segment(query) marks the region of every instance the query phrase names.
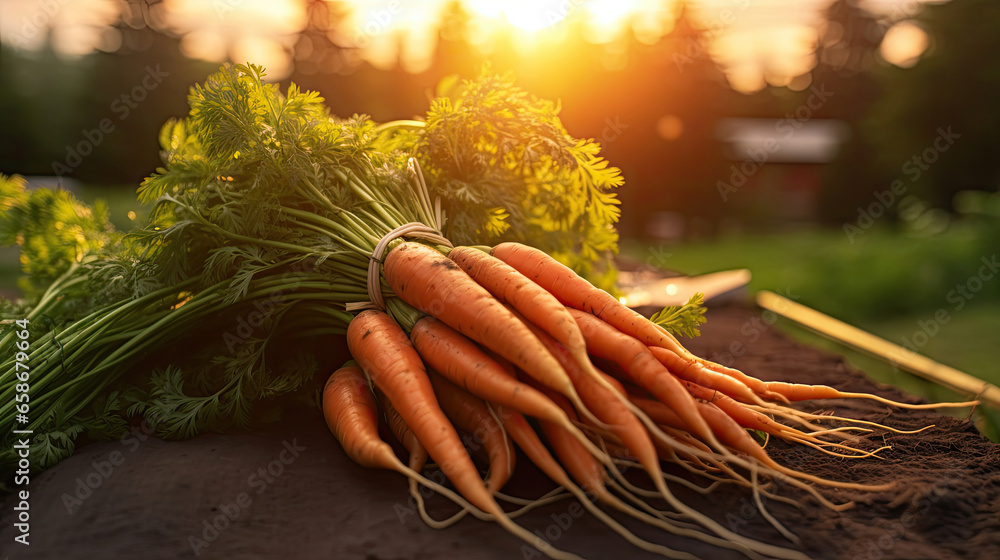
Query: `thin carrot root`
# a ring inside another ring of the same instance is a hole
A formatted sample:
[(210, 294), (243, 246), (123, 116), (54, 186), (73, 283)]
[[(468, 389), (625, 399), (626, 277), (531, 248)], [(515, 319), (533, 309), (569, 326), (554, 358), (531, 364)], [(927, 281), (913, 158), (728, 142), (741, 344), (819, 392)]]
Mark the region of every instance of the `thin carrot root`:
[(884, 430), (900, 434), (916, 434), (934, 427), (936, 425), (930, 425), (914, 430), (904, 430), (872, 421), (868, 421), (857, 419), (832, 415), (817, 414), (800, 411), (796, 409), (782, 407), (778, 408), (771, 404), (766, 409), (777, 414), (780, 412), (783, 416), (791, 420), (803, 422), (819, 431), (824, 431), (820, 427), (810, 424), (808, 424), (804, 421), (811, 420), (821, 421), (826, 420), (834, 420), (849, 423), (871, 426)]
[(798, 536), (792, 533), (774, 518), (764, 505), (761, 499), (761, 492), (757, 480), (757, 470), (755, 462), (751, 461), (751, 482), (755, 504), (757, 505), (758, 510), (769, 523), (773, 527), (777, 530), (787, 539), (796, 545), (800, 545), (801, 541)]
[(849, 399), (865, 399), (872, 400), (895, 407), (907, 409), (918, 409), (957, 408), (969, 407), (978, 405), (981, 401), (975, 400), (962, 402), (944, 403), (930, 403), (918, 404), (904, 403), (876, 395), (867, 393), (846, 392), (824, 385), (809, 385), (781, 382), (766, 382), (768, 390), (782, 394), (791, 401), (844, 398)]

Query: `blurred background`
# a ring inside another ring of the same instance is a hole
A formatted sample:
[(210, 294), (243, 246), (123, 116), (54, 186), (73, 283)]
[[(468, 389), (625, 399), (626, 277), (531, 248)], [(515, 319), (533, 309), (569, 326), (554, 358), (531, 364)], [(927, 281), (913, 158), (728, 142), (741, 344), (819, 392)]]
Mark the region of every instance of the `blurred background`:
[[(187, 114), (186, 92), (226, 60), (262, 64), (273, 81), (319, 90), (338, 116), (366, 113), (381, 121), (421, 116), (438, 82), (449, 75), (474, 76), (487, 61), (495, 71), (510, 71), (528, 92), (561, 100), (563, 122), (573, 136), (597, 138), (611, 162), (623, 170), (622, 256), (627, 262), (695, 274), (742, 267), (752, 270), (751, 290), (770, 289), (984, 379), (1000, 383), (1000, 349), (992, 342), (1000, 330), (1000, 156), (1000, 33), (1000, 3), (990, 0), (527, 0), (0, 0), (0, 172), (25, 174), (34, 185), (59, 184), (86, 199), (104, 198), (121, 229), (144, 215), (134, 198), (135, 186), (159, 164), (157, 134), (166, 118)], [(762, 323), (749, 329), (781, 328), (802, 339), (839, 351), (875, 377), (934, 399), (957, 399), (953, 395), (871, 358), (832, 345), (786, 323)], [(0, 252), (0, 288), (8, 295), (16, 291), (17, 250)]]

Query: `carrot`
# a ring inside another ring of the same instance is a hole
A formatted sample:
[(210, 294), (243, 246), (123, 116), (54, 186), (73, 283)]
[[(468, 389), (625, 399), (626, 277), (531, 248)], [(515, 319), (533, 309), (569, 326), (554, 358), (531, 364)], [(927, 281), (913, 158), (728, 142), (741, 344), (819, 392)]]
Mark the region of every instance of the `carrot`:
[(485, 289), (480, 286), (452, 261), (429, 247), (416, 243), (403, 242), (392, 250), (384, 261), (384, 278), (399, 298), (421, 311), (437, 318), (460, 333), (501, 355), (547, 386), (567, 396), (588, 416), (593, 417), (583, 406), (572, 384), (558, 363), (542, 346), (527, 327)]
[(492, 249), (491, 254), (517, 270), (553, 295), (562, 303), (571, 308), (595, 315), (622, 332), (634, 337), (646, 344), (663, 346), (686, 356), (690, 355), (671, 334), (656, 325), (640, 314), (625, 306), (610, 294), (592, 285), (569, 268), (538, 249), (521, 244), (508, 242), (499, 244)]
[[(795, 558), (800, 554), (751, 540), (729, 531), (713, 520), (691, 508), (675, 497), (666, 486), (660, 465), (657, 449), (642, 423), (611, 389), (589, 376), (579, 368), (564, 362), (567, 371), (585, 404), (622, 442), (631, 455), (636, 457), (653, 482), (660, 494), (671, 506), (722, 538), (736, 545), (752, 550), (768, 553), (780, 558), (787, 558), (790, 552)], [(592, 467), (586, 471), (581, 471), (585, 488), (596, 483)], [(579, 454), (577, 449), (572, 456)]]
[(440, 408), (422, 362), (403, 331), (386, 313), (371, 310), (359, 313), (348, 326), (347, 339), (349, 349), (365, 372), (392, 403), (423, 446), (460, 493), (481, 510), (492, 515), (506, 529), (553, 558), (579, 558), (574, 555), (556, 549), (542, 538), (532, 534), (510, 520), (485, 486), (456, 432)]
[(686, 422), (669, 407), (661, 402), (647, 398), (634, 396), (630, 396), (631, 401), (656, 423), (661, 425), (665, 425), (687, 431), (690, 431)]
[(333, 373), (324, 387), (323, 402), (324, 417), (329, 428), (351, 459), (360, 465), (369, 468), (380, 468), (394, 470), (398, 460), (390, 447), (378, 437), (378, 422), (374, 399), (361, 369), (355, 365), (346, 365)]
[(759, 390), (754, 382), (761, 383), (740, 372), (698, 357), (689, 351), (668, 331), (621, 303), (610, 294), (592, 285), (569, 268), (538, 249), (516, 243), (500, 243), (490, 253), (514, 268), (552, 294), (568, 307), (595, 315), (622, 332), (639, 340), (646, 345), (662, 347), (672, 351), (687, 361), (724, 374), (735, 376), (763, 396), (764, 389)]
[[(688, 426), (675, 412), (661, 402), (650, 399), (633, 397), (632, 401), (655, 422), (659, 425), (682, 431), (688, 431)], [(671, 433), (676, 439), (705, 452), (711, 452), (700, 442), (691, 438), (689, 434), (687, 438), (681, 436), (683, 434)], [(734, 447), (716, 431), (716, 427), (712, 425), (713, 431), (717, 433), (721, 442)], [(702, 403), (698, 402), (699, 410), (703, 411)], [(700, 463), (700, 459), (692, 462)], [(740, 432), (747, 433), (740, 428)]]
[[(725, 534), (718, 537), (703, 533), (697, 530), (679, 526), (660, 517), (655, 517), (627, 505), (610, 492), (605, 485), (603, 470), (578, 442), (558, 426), (542, 422), (541, 426), (554, 451), (572, 475), (588, 493), (595, 495), (600, 501), (620, 511), (673, 534), (690, 537), (717, 546), (738, 550), (755, 558), (754, 552), (759, 548), (777, 558), (806, 558), (801, 553), (756, 542), (736, 535), (718, 527)], [(681, 503), (670, 494), (664, 495), (661, 490), (660, 496), (667, 499), (671, 505), (700, 523), (715, 523)], [(542, 389), (547, 394), (572, 417), (569, 403), (559, 395), (553, 395), (548, 390)], [(621, 493), (633, 501), (644, 506), (651, 513), (659, 514), (656, 510), (629, 494), (626, 489), (616, 485)], [(658, 481), (657, 487), (664, 488), (662, 476)]]
[(669, 406), (687, 422), (693, 434), (710, 443), (715, 441), (707, 424), (699, 415), (693, 399), (683, 388), (678, 381), (656, 358), (645, 345), (634, 338), (623, 333), (593, 315), (571, 309), (570, 312), (581, 328), (587, 342), (590, 353), (599, 358), (610, 360), (625, 372), (631, 381), (648, 391), (659, 400)]
[(782, 396), (791, 401), (797, 401), (817, 399), (860, 398), (873, 400), (896, 407), (910, 409), (922, 409), (945, 408), (975, 406), (979, 404), (978, 400), (964, 402), (913, 404), (899, 402), (876, 395), (866, 393), (844, 392), (825, 385), (809, 385), (781, 382), (765, 382), (767, 389)]
[(468, 393), (432, 370), (430, 376), (431, 382), (442, 409), (457, 427), (472, 435), (485, 449), (489, 458), (490, 474), (485, 486), (495, 492), (499, 491), (512, 476), (515, 462), (514, 449), (500, 423), (496, 420), (485, 402)]
[[(378, 399), (380, 407), (383, 411), (388, 425), (397, 440), (402, 444), (409, 454), (408, 467), (416, 472), (420, 472), (426, 464), (428, 456), (426, 451), (406, 424), (393, 405), (381, 392)], [(463, 517), (468, 510), (463, 508), (459, 513), (446, 520), (440, 521), (433, 519), (426, 510), (424, 499), (417, 486), (417, 480), (412, 478), (409, 481), (409, 491), (425, 524), (436, 529), (443, 529), (452, 525)]]
[(452, 491), (429, 480), (399, 461), (388, 444), (379, 438), (375, 401), (366, 381), (362, 369), (353, 362), (349, 362), (334, 372), (325, 384), (322, 402), (322, 408), (327, 425), (350, 459), (362, 466), (370, 468), (379, 468), (398, 472), (431, 488), (472, 512), (476, 516), (482, 519), (492, 518)]
[[(886, 447), (871, 452), (867, 452), (854, 448), (821, 440), (818, 436), (821, 432), (809, 433), (772, 421), (768, 416), (753, 408), (742, 405), (723, 393), (686, 381), (681, 381), (686, 389), (696, 398), (715, 405), (734, 421), (742, 427), (757, 430), (793, 442), (802, 443), (832, 455), (844, 457), (844, 455), (831, 452), (821, 447), (825, 446), (839, 448), (856, 453), (858, 458), (870, 456)], [(784, 409), (773, 407), (760, 409), (774, 412), (779, 412)], [(832, 433), (829, 429), (822, 433)]]
[(659, 361), (665, 367), (673, 374), (678, 377), (721, 392), (739, 401), (758, 404), (765, 404), (756, 393), (737, 379), (705, 368), (696, 363), (684, 359), (672, 351), (662, 347), (653, 346), (648, 349)]
[(426, 317), (416, 322), (410, 335), (411, 341), (425, 362), (447, 379), (483, 400), (508, 407), (524, 414), (562, 426), (571, 432), (603, 462), (610, 465), (610, 460), (586, 438), (559, 407), (538, 390), (517, 380), (513, 365), (502, 357), (481, 348), (473, 342), (437, 319)]
[(580, 366), (585, 368), (592, 367), (588, 354), (585, 340), (576, 323), (557, 298), (506, 263), (477, 248), (469, 247), (456, 247), (450, 251), (448, 257), (455, 262), (474, 280), (500, 301), (506, 303), (522, 315), (525, 320), (541, 328), (561, 344), (566, 347)]
[(698, 402), (699, 411), (709, 424), (722, 443), (755, 459), (761, 463), (777, 470), (789, 470), (775, 462), (757, 442), (751, 437), (749, 433), (738, 424), (728, 415), (712, 403)]
[(490, 357), (476, 344), (444, 323), (432, 317), (425, 317), (416, 322), (410, 334), (411, 341), (425, 363), (450, 381), (483, 400), (505, 406), (527, 415), (561, 424), (567, 422), (565, 413), (540, 392), (518, 381), (505, 372), (502, 365)]
[(687, 381), (681, 381), (681, 385), (695, 398), (715, 404), (743, 427), (760, 431), (780, 437), (788, 427), (775, 422), (765, 415), (754, 411), (742, 405), (727, 395), (718, 391), (704, 387), (698, 384)]
[[(669, 558), (677, 558), (692, 559), (697, 558), (687, 553), (676, 551), (667, 547), (646, 541), (635, 535), (599, 508), (583, 490), (573, 482), (571, 478), (553, 457), (523, 416), (514, 410), (508, 410), (501, 406), (497, 411), (508, 432), (533, 463), (555, 482), (570, 491), (588, 511), (633, 545), (643, 550), (656, 553)], [(575, 442), (575, 448), (580, 454), (581, 460), (595, 467), (600, 478), (600, 466), (569, 432), (564, 430), (560, 432), (566, 440)], [(595, 496), (608, 502), (617, 502), (624, 507), (628, 508), (601, 486), (603, 496), (595, 492)]]
[(619, 394), (623, 396), (627, 396), (628, 394), (626, 389), (622, 382), (612, 376), (607, 374), (602, 371), (598, 370), (599, 373), (604, 380)]
[(409, 467), (418, 472), (423, 468), (428, 458), (426, 450), (420, 443), (404, 421), (390, 401), (383, 394), (379, 394), (379, 402), (380, 406), (384, 412), (387, 423), (392, 433), (408, 452), (409, 456)]

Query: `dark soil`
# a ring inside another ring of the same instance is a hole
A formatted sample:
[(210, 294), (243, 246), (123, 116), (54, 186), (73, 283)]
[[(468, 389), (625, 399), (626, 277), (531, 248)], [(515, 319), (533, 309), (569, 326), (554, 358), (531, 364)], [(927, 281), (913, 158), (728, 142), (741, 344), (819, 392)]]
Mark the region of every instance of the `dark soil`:
[[(270, 431), (250, 434), (207, 435), (183, 442), (164, 442), (141, 433), (122, 441), (90, 445), (54, 468), (31, 478), (30, 494), (30, 547), (14, 543), (16, 498), (9, 495), (0, 511), (0, 558), (192, 558), (385, 559), (442, 558), (479, 559), (540, 557), (495, 525), (468, 519), (447, 530), (435, 531), (425, 526), (407, 503), (406, 481), (400, 475), (363, 469), (350, 462), (327, 431), (318, 412), (305, 411)], [(891, 558), (1000, 558), (1000, 445), (989, 443), (970, 423), (926, 411), (902, 410), (867, 401), (824, 401), (807, 404), (809, 410), (821, 410), (912, 429), (935, 423), (935, 428), (916, 434), (874, 433), (862, 445), (868, 448), (891, 444), (883, 459), (837, 459), (806, 448), (771, 442), (766, 449), (782, 464), (827, 478), (868, 483), (897, 482), (894, 491), (878, 493), (827, 491), (833, 501), (855, 500), (858, 506), (839, 514), (825, 509), (785, 485), (776, 487), (781, 494), (803, 498), (802, 510), (774, 501), (767, 508), (802, 539), (804, 550), (813, 557), (876, 560)], [(797, 345), (770, 328), (760, 333), (759, 311), (741, 307), (714, 309), (700, 339), (689, 342), (692, 350), (704, 356), (740, 354), (732, 364), (762, 379), (829, 384), (849, 391), (864, 391), (911, 402), (918, 401), (848, 368), (840, 357)], [(541, 508), (519, 519), (525, 527), (545, 533), (556, 546), (592, 559), (649, 558), (566, 500)], [(678, 488), (682, 500), (743, 535), (788, 546), (762, 517), (746, 491), (724, 486), (706, 497)], [(624, 523), (645, 538), (710, 559), (741, 557), (735, 553), (669, 535), (624, 519)], [(537, 496), (552, 487), (528, 463), (521, 463), (509, 491), (524, 496)], [(430, 510), (440, 519), (454, 510), (450, 505), (436, 497)]]

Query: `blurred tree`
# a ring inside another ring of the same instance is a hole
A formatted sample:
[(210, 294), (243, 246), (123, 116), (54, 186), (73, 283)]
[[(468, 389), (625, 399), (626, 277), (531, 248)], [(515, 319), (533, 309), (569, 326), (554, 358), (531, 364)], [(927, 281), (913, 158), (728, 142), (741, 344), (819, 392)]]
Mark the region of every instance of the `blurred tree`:
[(4, 125), (0, 131), (0, 172), (28, 175), (51, 175), (53, 162), (61, 160), (68, 145), (73, 142), (86, 122), (86, 116), (79, 111), (78, 102), (88, 87), (92, 65), (88, 58), (74, 62), (60, 57), (52, 46), (51, 30), (47, 30), (42, 49), (35, 51), (18, 51), (0, 43), (0, 65), (3, 77), (0, 81), (0, 105), (4, 112)]
[[(997, 191), (1000, 180), (1000, 161), (993, 152), (1000, 143), (1000, 62), (995, 53), (1000, 52), (1000, 36), (992, 26), (1000, 22), (1000, 4), (992, 0), (965, 0), (925, 7), (915, 21), (930, 35), (930, 48), (912, 68), (887, 68), (878, 73), (884, 93), (867, 120), (865, 132), (871, 136), (882, 164), (896, 171), (912, 193), (941, 208), (952, 209), (952, 198), (957, 191), (969, 189)], [(949, 135), (956, 135), (941, 141), (936, 139)]]
[(106, 49), (87, 56), (93, 67), (88, 77), (88, 87), (77, 108), (88, 117), (87, 134), (80, 132), (78, 142), (95, 137), (102, 124), (107, 125), (92, 155), (84, 157), (79, 165), (73, 168), (73, 175), (87, 182), (136, 185), (160, 164), (158, 137), (160, 128), (169, 118), (183, 116), (187, 111), (187, 94), (191, 85), (202, 81), (217, 68), (217, 64), (188, 58), (182, 53), (180, 39), (163, 30), (160, 13), (162, 3), (149, 4), (144, 0), (121, 2), (121, 17), (104, 32), (113, 39)]
[(179, 39), (162, 31), (162, 3), (158, 1), (124, 0), (118, 2), (119, 16), (115, 23), (101, 30), (100, 50), (88, 55), (72, 57), (56, 53), (50, 28), (42, 50), (16, 52), (0, 44), (0, 58), (4, 79), (0, 80), (0, 102), (9, 115), (0, 134), (0, 172), (68, 176), (92, 183), (136, 185), (160, 164), (157, 141), (159, 129), (167, 119), (187, 113), (186, 96), (191, 84), (202, 81), (218, 65), (189, 59), (181, 52)]
[(351, 44), (350, 39), (342, 36), (338, 30), (338, 24), (345, 16), (346, 7), (342, 3), (323, 0), (305, 0), (306, 23), (292, 49), (296, 73), (307, 75), (319, 73), (344, 73), (357, 64), (357, 48), (362, 45)]
[(820, 30), (816, 54), (818, 63), (812, 74), (813, 83), (832, 93), (827, 102), (817, 112), (818, 116), (842, 120), (848, 124), (849, 135), (836, 158), (826, 170), (818, 208), (820, 219), (831, 224), (856, 220), (858, 207), (867, 206), (871, 201), (873, 192), (886, 189), (893, 179), (893, 170), (876, 165), (875, 149), (870, 138), (861, 128), (861, 123), (881, 94), (881, 89), (874, 73), (882, 64), (878, 56), (878, 50), (884, 35), (884, 23), (861, 7), (857, 0), (837, 0), (827, 9), (825, 21)]
[(708, 53), (710, 37), (692, 18), (685, 2), (679, 2), (673, 30), (649, 47), (632, 40), (632, 55), (627, 68), (616, 76), (614, 94), (618, 112), (609, 114), (603, 132), (609, 159), (622, 167), (627, 185), (622, 189), (623, 209), (623, 233), (644, 236), (651, 217), (660, 212), (674, 212), (683, 216), (684, 235), (713, 235), (719, 222), (728, 209), (715, 188), (716, 181), (725, 178), (726, 163), (715, 130), (730, 90), (723, 73)]

